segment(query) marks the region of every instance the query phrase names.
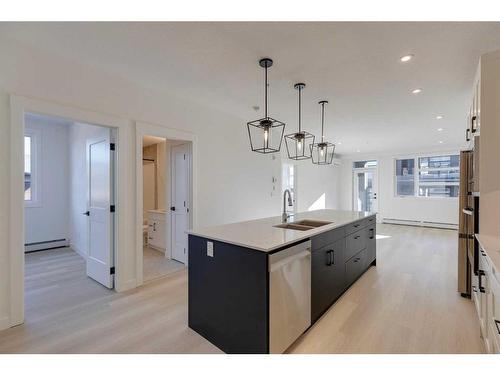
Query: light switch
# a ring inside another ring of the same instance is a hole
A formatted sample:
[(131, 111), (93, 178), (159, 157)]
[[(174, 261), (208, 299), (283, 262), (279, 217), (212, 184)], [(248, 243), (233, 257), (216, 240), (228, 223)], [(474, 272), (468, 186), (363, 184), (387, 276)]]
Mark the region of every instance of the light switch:
[(214, 256), (213, 251), (213, 242), (207, 241), (207, 256), (212, 257)]

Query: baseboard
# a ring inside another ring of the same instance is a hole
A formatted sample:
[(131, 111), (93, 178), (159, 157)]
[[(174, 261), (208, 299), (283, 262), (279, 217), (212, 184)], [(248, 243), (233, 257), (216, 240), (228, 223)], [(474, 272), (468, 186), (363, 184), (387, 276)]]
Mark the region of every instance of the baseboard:
[(391, 218), (383, 218), (382, 223), (388, 224), (403, 225), (412, 226), (425, 227), (443, 229), (447, 229), (458, 230), (458, 224), (446, 223), (441, 222), (437, 222), (418, 220), (397, 219)]
[(25, 244), (25, 253), (35, 252), (40, 251), (53, 249), (65, 247), (69, 246), (69, 241), (66, 239), (55, 239), (57, 240), (53, 240), (37, 242)]
[(84, 259), (87, 259), (87, 253), (83, 251), (78, 247), (75, 245), (71, 243), (70, 242), (69, 246)]
[(0, 318), (0, 330), (4, 330), (10, 328), (11, 326), (10, 321), (10, 317), (7, 316), (5, 317)]

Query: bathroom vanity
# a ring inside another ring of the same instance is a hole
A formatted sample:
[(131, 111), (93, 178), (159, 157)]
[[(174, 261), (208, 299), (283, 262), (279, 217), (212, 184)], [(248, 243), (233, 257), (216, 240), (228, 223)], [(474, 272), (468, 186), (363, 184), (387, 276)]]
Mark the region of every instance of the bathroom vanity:
[(281, 216), (232, 224), (194, 229), (189, 232), (189, 317), (189, 326), (226, 353), (282, 353), (305, 331), (372, 265), (376, 265), (376, 218), (375, 213), (332, 210), (319, 210), (294, 215), (287, 223), (282, 223)]

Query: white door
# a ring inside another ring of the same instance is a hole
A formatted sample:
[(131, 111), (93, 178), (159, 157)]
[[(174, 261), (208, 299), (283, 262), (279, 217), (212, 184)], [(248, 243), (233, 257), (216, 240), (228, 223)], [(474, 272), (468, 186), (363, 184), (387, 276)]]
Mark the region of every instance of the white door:
[(171, 156), (172, 164), (171, 215), (172, 253), (172, 259), (179, 261), (187, 265), (188, 237), (186, 233), (189, 227), (189, 198), (190, 187), (189, 168), (190, 152), (188, 143), (180, 145), (173, 146)]
[(354, 194), (353, 209), (356, 211), (362, 211), (377, 212), (378, 206), (377, 204), (378, 198), (377, 168), (372, 168), (370, 169), (356, 169), (353, 171), (354, 177), (354, 189), (353, 196)]
[(88, 194), (88, 210), (86, 213), (88, 217), (88, 242), (87, 275), (105, 286), (109, 288), (113, 288), (114, 275), (113, 262), (113, 215), (111, 212), (111, 206), (113, 203), (113, 159), (110, 144), (110, 132), (108, 129), (107, 134), (98, 139), (87, 142)]

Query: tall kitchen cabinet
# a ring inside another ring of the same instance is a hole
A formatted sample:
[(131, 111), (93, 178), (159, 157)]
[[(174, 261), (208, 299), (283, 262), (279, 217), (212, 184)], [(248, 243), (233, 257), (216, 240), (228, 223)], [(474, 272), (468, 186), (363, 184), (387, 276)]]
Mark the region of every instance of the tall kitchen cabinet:
[(468, 151), (473, 153), (469, 159), (467, 168), (472, 169), (471, 178), (460, 183), (467, 183), (469, 207), (465, 210), (474, 215), (474, 232), (476, 240), (473, 249), (473, 255), (471, 263), (471, 295), (477, 311), (481, 334), (488, 352), (493, 353), (500, 353), (500, 311), (498, 290), (500, 283), (500, 259), (497, 254), (500, 250), (500, 175), (498, 165), (500, 158), (500, 50), (482, 55), (479, 64), (472, 89), (471, 102), (467, 117), (465, 136)]

